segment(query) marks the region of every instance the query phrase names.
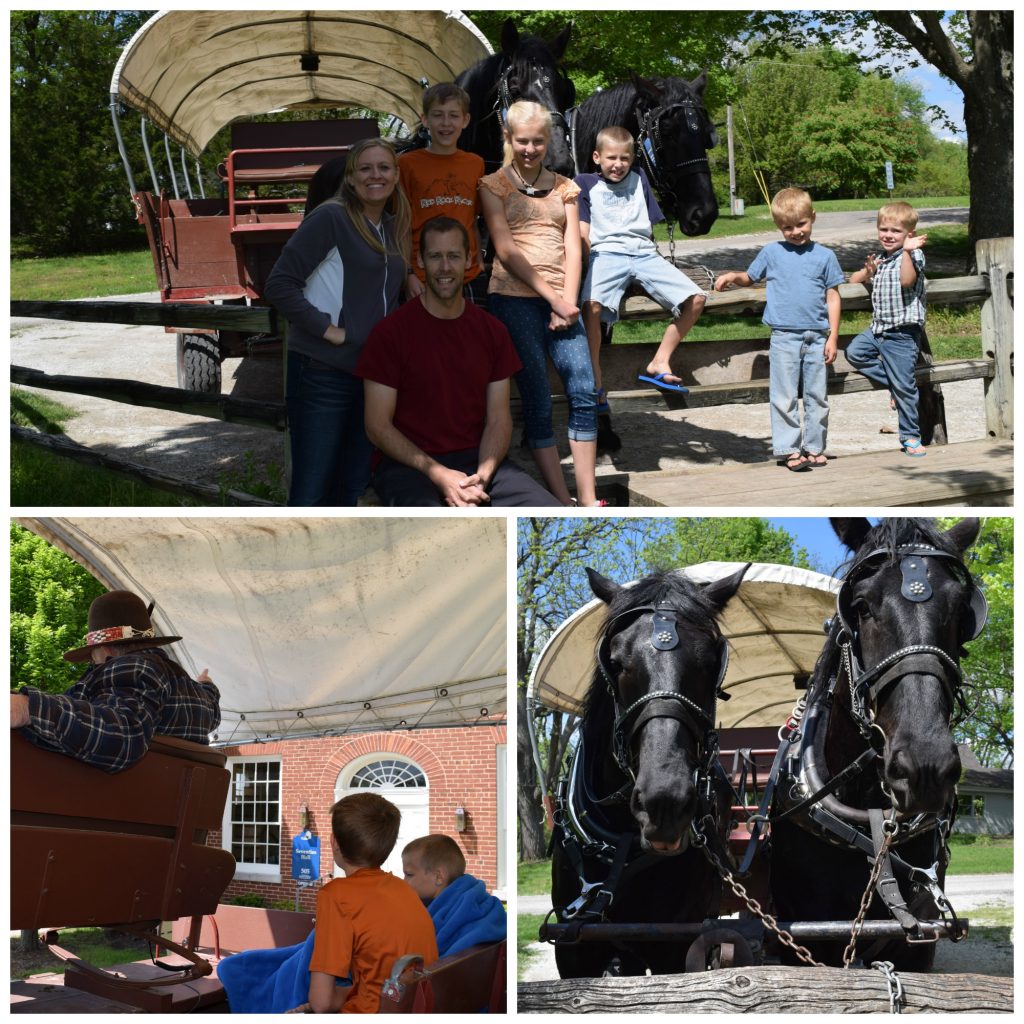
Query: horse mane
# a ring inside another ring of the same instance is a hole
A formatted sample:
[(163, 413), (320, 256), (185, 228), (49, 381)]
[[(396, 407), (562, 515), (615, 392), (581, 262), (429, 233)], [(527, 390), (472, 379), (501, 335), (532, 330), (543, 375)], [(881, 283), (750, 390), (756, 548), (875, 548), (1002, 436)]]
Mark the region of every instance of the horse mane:
[(962, 553), (932, 519), (897, 517), (883, 520), (869, 531), (862, 545), (840, 568), (846, 575), (857, 566), (865, 554), (881, 550), (886, 551), (888, 564), (898, 560), (898, 547), (921, 543), (933, 546), (960, 559)]
[[(669, 602), (686, 622), (717, 640), (722, 636), (717, 621), (717, 611), (700, 586), (685, 577), (676, 570), (661, 570), (643, 579), (632, 586), (621, 588), (609, 605), (606, 619), (598, 641), (603, 642), (611, 624), (618, 615), (631, 609), (655, 605), (661, 602)], [(609, 735), (615, 707), (601, 671), (596, 665), (591, 684), (585, 699), (581, 725), (583, 735)]]

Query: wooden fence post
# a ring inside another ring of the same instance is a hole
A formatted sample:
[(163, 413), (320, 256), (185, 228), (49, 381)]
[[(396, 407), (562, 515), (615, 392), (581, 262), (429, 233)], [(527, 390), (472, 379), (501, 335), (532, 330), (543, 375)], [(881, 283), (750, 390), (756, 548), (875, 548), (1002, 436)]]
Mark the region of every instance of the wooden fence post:
[(989, 438), (1013, 439), (1013, 303), (1011, 298), (1013, 269), (1013, 238), (996, 238), (980, 240), (976, 249), (978, 272), (988, 276), (990, 293), (981, 310), (982, 349), (985, 357), (994, 360), (994, 377), (985, 381), (986, 427)]

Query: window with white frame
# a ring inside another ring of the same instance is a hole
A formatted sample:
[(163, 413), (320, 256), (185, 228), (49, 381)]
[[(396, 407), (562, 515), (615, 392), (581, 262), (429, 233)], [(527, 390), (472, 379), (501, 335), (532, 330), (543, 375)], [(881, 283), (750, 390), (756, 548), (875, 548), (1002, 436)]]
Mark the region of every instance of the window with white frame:
[(223, 845), (236, 859), (236, 878), (250, 876), (279, 879), (281, 850), (281, 759), (276, 757), (230, 758), (231, 783), (224, 816)]

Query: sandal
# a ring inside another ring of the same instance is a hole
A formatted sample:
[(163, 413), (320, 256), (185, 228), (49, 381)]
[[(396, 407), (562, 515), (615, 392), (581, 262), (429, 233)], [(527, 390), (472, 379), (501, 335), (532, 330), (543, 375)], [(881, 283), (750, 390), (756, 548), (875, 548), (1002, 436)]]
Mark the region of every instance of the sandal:
[(926, 456), (927, 452), (923, 447), (920, 439), (904, 441), (901, 444), (903, 452), (908, 456), (914, 458), (918, 458)]
[(813, 468), (822, 468), (828, 466), (828, 459), (823, 452), (814, 453), (806, 452), (804, 454), (809, 465)]
[(793, 452), (784, 460), (779, 460), (777, 464), (784, 467), (791, 472), (806, 472), (811, 470), (811, 465), (808, 459), (800, 452)]

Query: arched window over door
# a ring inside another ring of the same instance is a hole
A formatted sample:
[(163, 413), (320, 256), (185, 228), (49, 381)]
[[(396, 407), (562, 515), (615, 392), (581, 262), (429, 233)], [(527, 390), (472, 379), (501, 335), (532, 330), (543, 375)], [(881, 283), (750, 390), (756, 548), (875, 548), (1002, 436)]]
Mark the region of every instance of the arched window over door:
[[(357, 759), (345, 767), (338, 778), (335, 793), (336, 800), (355, 792), (373, 790), (398, 807), (403, 817), (397, 842), (383, 869), (402, 878), (401, 851), (409, 841), (429, 833), (429, 796), (427, 776), (419, 765), (408, 759), (388, 753), (378, 752)], [(334, 875), (341, 875), (340, 869), (335, 866)]]

